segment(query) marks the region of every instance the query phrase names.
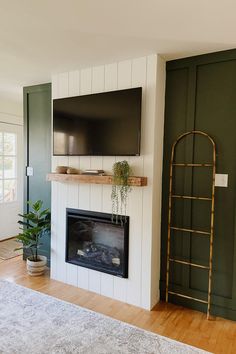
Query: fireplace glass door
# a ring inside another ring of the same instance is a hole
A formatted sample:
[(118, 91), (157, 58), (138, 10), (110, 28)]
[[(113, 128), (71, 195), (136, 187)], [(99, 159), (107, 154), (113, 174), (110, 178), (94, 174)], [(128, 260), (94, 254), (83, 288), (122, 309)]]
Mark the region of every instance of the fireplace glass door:
[(128, 216), (125, 225), (116, 224), (111, 221), (111, 214), (100, 213), (73, 209), (67, 209), (67, 229), (66, 252), (66, 261), (74, 264), (121, 277), (128, 278), (128, 242), (129, 220)]

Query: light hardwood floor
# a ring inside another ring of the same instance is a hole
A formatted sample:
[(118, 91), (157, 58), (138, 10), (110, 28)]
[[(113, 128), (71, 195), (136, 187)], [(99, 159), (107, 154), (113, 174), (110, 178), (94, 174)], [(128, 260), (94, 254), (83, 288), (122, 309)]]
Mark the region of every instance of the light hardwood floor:
[(0, 262), (0, 278), (8, 280), (24, 286), (55, 297), (84, 307), (139, 327), (206, 350), (215, 353), (236, 353), (236, 323), (231, 321), (220, 318), (215, 319), (207, 322), (205, 314), (169, 304), (159, 303), (153, 311), (148, 311), (126, 304), (68, 285), (50, 279), (48, 273), (41, 277), (34, 278), (27, 275), (25, 268), (25, 263), (20, 256), (6, 261)]

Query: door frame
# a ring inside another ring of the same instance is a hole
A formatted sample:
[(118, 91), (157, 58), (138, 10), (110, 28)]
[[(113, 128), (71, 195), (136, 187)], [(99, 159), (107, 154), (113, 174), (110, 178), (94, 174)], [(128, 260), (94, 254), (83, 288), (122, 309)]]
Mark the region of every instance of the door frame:
[[(17, 187), (16, 185), (17, 191), (17, 198), (15, 201), (9, 202), (1, 203), (0, 208), (4, 208), (4, 210), (6, 206), (12, 207), (18, 209), (18, 210), (17, 214), (22, 212), (23, 208), (23, 124), (8, 122), (4, 118), (3, 120), (4, 115), (2, 114), (1, 113), (0, 124), (1, 131), (2, 131), (16, 134), (17, 138), (16, 151), (16, 175)], [(5, 238), (1, 238), (0, 236), (0, 241), (16, 236), (17, 235), (10, 235)]]

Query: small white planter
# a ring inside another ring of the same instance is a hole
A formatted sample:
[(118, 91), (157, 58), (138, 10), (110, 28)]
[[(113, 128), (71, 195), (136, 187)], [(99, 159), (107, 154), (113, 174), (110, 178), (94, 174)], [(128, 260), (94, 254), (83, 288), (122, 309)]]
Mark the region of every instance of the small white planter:
[(38, 256), (38, 261), (36, 261), (36, 262), (32, 260), (32, 257), (28, 257), (27, 260), (27, 271), (30, 276), (39, 276), (43, 274), (45, 270), (47, 262), (47, 257), (43, 256)]

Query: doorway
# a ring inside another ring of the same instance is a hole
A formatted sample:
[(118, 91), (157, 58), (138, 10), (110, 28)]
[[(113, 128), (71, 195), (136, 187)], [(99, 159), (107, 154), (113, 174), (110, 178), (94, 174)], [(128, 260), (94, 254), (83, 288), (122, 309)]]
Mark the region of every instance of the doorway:
[(4, 123), (0, 123), (0, 241), (16, 236), (19, 231), (18, 223), (17, 222), (19, 218), (18, 214), (22, 212), (23, 206), (23, 146), (22, 142), (23, 138), (23, 126)]

